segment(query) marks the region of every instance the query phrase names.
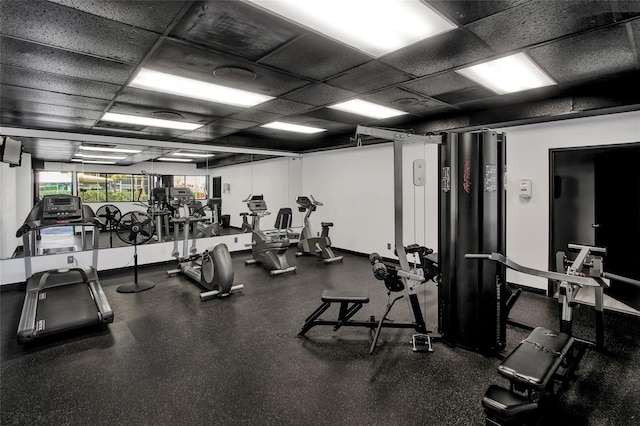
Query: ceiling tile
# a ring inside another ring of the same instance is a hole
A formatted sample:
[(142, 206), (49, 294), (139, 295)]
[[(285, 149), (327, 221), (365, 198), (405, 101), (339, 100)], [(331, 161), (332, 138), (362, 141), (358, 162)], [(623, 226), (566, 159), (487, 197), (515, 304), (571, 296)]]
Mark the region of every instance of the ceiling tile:
[(234, 106), (202, 101), (195, 99), (167, 94), (130, 87), (126, 87), (118, 95), (115, 99), (118, 102), (154, 107), (159, 110), (168, 110), (179, 111), (216, 117), (222, 117), (236, 113), (244, 108)]
[(209, 126), (226, 128), (239, 129), (244, 129), (256, 126), (259, 123), (255, 122), (246, 121), (230, 118), (223, 118), (225, 119), (218, 120), (214, 122), (209, 124)]
[[(308, 84), (307, 80), (290, 76), (230, 55), (212, 52), (203, 48), (192, 46), (173, 40), (165, 39), (149, 58), (145, 62), (145, 67), (164, 72), (211, 83), (232, 87), (272, 96), (277, 96)], [(251, 73), (255, 74), (255, 79), (240, 80), (215, 77), (213, 71), (223, 67), (237, 68), (249, 71), (248, 77)]]
[(0, 98), (14, 99), (18, 100), (36, 102), (47, 104), (78, 108), (101, 111), (105, 109), (109, 103), (107, 100), (101, 99), (77, 96), (40, 90), (7, 85), (2, 85), (0, 88)]
[(46, 1), (11, 1), (0, 3), (0, 14), (2, 21), (2, 34), (66, 50), (93, 55), (103, 58), (130, 63), (136, 63), (142, 59), (158, 38), (157, 34), (142, 29), (119, 23), (62, 6)]
[(518, 6), (469, 24), (467, 28), (473, 32), (495, 50), (499, 52), (505, 52), (547, 41), (559, 37), (615, 22), (610, 2), (606, 0), (564, 0), (560, 1), (532, 0)]
[(360, 93), (364, 93), (410, 80), (411, 76), (388, 65), (378, 61), (371, 61), (347, 71), (340, 75), (327, 81), (327, 83), (344, 89)]
[(154, 108), (154, 107), (116, 102), (111, 107), (108, 111), (114, 113), (136, 115), (145, 117), (181, 121), (192, 123), (199, 123), (204, 124), (210, 122), (213, 118), (206, 115), (195, 114), (188, 112)]
[(302, 33), (301, 29), (297, 26), (275, 17), (256, 8), (241, 2), (218, 1), (216, 2), (196, 2), (193, 6), (171, 33), (173, 37), (184, 39), (208, 46), (222, 52), (229, 52), (240, 57), (255, 61)]
[(61, 106), (13, 99), (3, 98), (0, 101), (1, 107), (6, 110), (10, 110), (48, 115), (58, 115), (66, 117), (91, 119), (96, 120), (102, 115), (101, 111)]
[(284, 95), (283, 97), (287, 99), (318, 106), (336, 103), (347, 99), (356, 95), (356, 93), (323, 83), (317, 83)]
[(426, 96), (432, 96), (476, 86), (476, 84), (470, 80), (454, 72), (449, 72), (431, 77), (426, 77), (403, 84), (401, 87), (420, 93)]
[(0, 40), (0, 49), (2, 53), (0, 60), (4, 64), (25, 68), (48, 72), (114, 84), (124, 84), (136, 67), (115, 62), (27, 42), (2, 36)]
[(400, 88), (394, 87), (370, 94), (363, 97), (363, 99), (374, 103), (410, 113), (416, 113), (423, 112), (427, 110), (439, 109), (443, 107), (441, 103), (433, 99), (415, 94), (407, 91)]
[(484, 0), (480, 1), (460, 0), (430, 0), (429, 3), (436, 9), (441, 12), (446, 16), (454, 20), (463, 25), (494, 14), (523, 3), (530, 0)]
[(254, 109), (263, 111), (267, 111), (278, 114), (284, 115), (288, 115), (300, 113), (315, 108), (315, 106), (308, 104), (279, 98), (255, 106)]
[(332, 40), (314, 33), (307, 33), (261, 60), (260, 63), (274, 67), (295, 74), (318, 80), (322, 80), (340, 73), (371, 60), (369, 56), (352, 49)]
[(474, 86), (463, 89), (445, 93), (433, 97), (444, 103), (454, 105), (463, 103), (497, 96), (494, 92), (479, 86)]
[(202, 127), (194, 131), (183, 134), (179, 139), (184, 139), (188, 141), (190, 139), (195, 139), (203, 141), (206, 140), (212, 140), (224, 136), (238, 132), (238, 129), (227, 127), (223, 127), (216, 123), (214, 123)]
[(170, 0), (171, 1), (161, 0), (156, 1), (148, 0), (135, 1), (111, 0), (89, 1), (83, 0), (49, 0), (49, 1), (111, 20), (124, 23), (159, 33), (163, 33), (168, 26), (175, 18), (187, 2), (186, 1)]
[(557, 42), (544, 45), (528, 51), (532, 58), (540, 65), (559, 83), (592, 78), (605, 74), (614, 74), (622, 71), (635, 69), (637, 62), (630, 44), (621, 42), (626, 36), (626, 29), (624, 25), (619, 25), (568, 39), (564, 39)]
[(91, 98), (110, 99), (114, 97), (119, 89), (118, 85), (77, 78), (68, 76), (41, 71), (21, 68), (3, 64), (0, 68), (0, 82), (3, 84), (35, 89), (62, 94), (91, 97)]
[(51, 115), (26, 111), (21, 111), (17, 112), (12, 110), (6, 110), (0, 107), (0, 123), (4, 126), (19, 126), (27, 128), (39, 128), (61, 130), (72, 130), (86, 128), (90, 128), (96, 120), (58, 115)]
[(430, 39), (419, 42), (385, 56), (379, 60), (416, 76), (425, 76), (477, 61), (495, 53), (474, 37), (461, 30), (453, 30)]
[(282, 114), (277, 114), (269, 112), (257, 110), (252, 108), (244, 110), (229, 117), (230, 119), (260, 123), (265, 123), (274, 121), (283, 116)]

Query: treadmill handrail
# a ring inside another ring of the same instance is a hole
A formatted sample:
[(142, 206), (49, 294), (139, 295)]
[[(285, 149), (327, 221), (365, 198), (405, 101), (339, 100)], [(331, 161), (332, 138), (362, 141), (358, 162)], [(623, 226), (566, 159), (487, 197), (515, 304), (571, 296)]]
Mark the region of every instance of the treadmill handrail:
[(75, 267), (71, 268), (66, 268), (47, 270), (43, 274), (40, 278), (38, 286), (38, 290), (42, 290), (46, 287), (46, 283), (48, 279), (51, 275), (60, 274), (65, 274), (71, 271), (76, 271), (80, 273), (84, 282), (89, 282), (89, 279), (85, 270), (84, 267)]
[(64, 221), (53, 223), (42, 224), (41, 220), (26, 222), (18, 229), (16, 233), (16, 237), (18, 238), (22, 237), (26, 233), (47, 228), (59, 227), (68, 226), (87, 226), (100, 227), (104, 224), (99, 218), (95, 217), (90, 220), (74, 221)]

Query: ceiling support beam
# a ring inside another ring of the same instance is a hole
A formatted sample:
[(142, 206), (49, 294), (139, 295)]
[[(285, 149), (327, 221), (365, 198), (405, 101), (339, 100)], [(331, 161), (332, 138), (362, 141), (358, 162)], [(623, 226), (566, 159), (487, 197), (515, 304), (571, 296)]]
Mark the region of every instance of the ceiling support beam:
[(81, 142), (104, 144), (113, 144), (135, 146), (146, 146), (173, 149), (195, 150), (203, 152), (249, 154), (288, 157), (301, 157), (301, 153), (286, 151), (263, 149), (204, 144), (191, 144), (175, 142), (121, 137), (53, 131), (30, 129), (8, 127), (0, 126), (0, 134), (13, 137), (24, 137), (57, 140), (63, 140)]

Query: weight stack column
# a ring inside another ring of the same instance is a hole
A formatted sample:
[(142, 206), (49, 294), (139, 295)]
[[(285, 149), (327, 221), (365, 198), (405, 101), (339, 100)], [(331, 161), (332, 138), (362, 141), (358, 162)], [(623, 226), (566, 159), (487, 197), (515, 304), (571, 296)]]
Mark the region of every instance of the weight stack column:
[(442, 276), (438, 294), (439, 306), (438, 330), (446, 342), (469, 350), (488, 354), (502, 349), (505, 343), (506, 321), (504, 305), (505, 299), (503, 286), (506, 276), (504, 267), (495, 262), (483, 262), (464, 258), (467, 253), (496, 253), (506, 254), (506, 213), (504, 177), (505, 167), (505, 135), (491, 130), (450, 134), (439, 150), (439, 178), (441, 186), (439, 200), (439, 259)]

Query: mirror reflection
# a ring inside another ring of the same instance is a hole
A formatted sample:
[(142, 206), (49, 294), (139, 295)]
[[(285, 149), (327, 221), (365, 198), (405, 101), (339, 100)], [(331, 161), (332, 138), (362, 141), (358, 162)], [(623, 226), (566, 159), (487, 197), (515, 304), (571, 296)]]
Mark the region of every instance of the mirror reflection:
[[(209, 169), (207, 161), (205, 174), (162, 174), (143, 171), (136, 173), (123, 173), (112, 167), (106, 168), (107, 172), (87, 171), (83, 167), (72, 171), (34, 170), (34, 204), (46, 195), (63, 194), (79, 196), (84, 204), (90, 206), (103, 224), (100, 232), (99, 249), (127, 246), (117, 235), (117, 228), (120, 218), (130, 212), (147, 213), (153, 222), (153, 235), (146, 244), (179, 240), (184, 238), (184, 224), (175, 220), (186, 216), (190, 218), (189, 237), (203, 238), (251, 232), (250, 217), (240, 215), (244, 213), (250, 214), (245, 200), (250, 193), (264, 194), (274, 217), (280, 208), (287, 207), (293, 209), (292, 232), (295, 239), (296, 228), (301, 227), (304, 214), (298, 214), (296, 197), (302, 194), (302, 160), (298, 158), (278, 158), (265, 161), (272, 164), (265, 166), (260, 165), (263, 161)], [(37, 255), (56, 254), (90, 249), (91, 229), (74, 226), (65, 226), (40, 230), (35, 246)], [(182, 206), (177, 198), (172, 196), (172, 188), (187, 188), (190, 200)], [(19, 247), (13, 257), (23, 257)], [(272, 175), (274, 169), (280, 172), (274, 179)], [(265, 222), (267, 228), (274, 224)]]

